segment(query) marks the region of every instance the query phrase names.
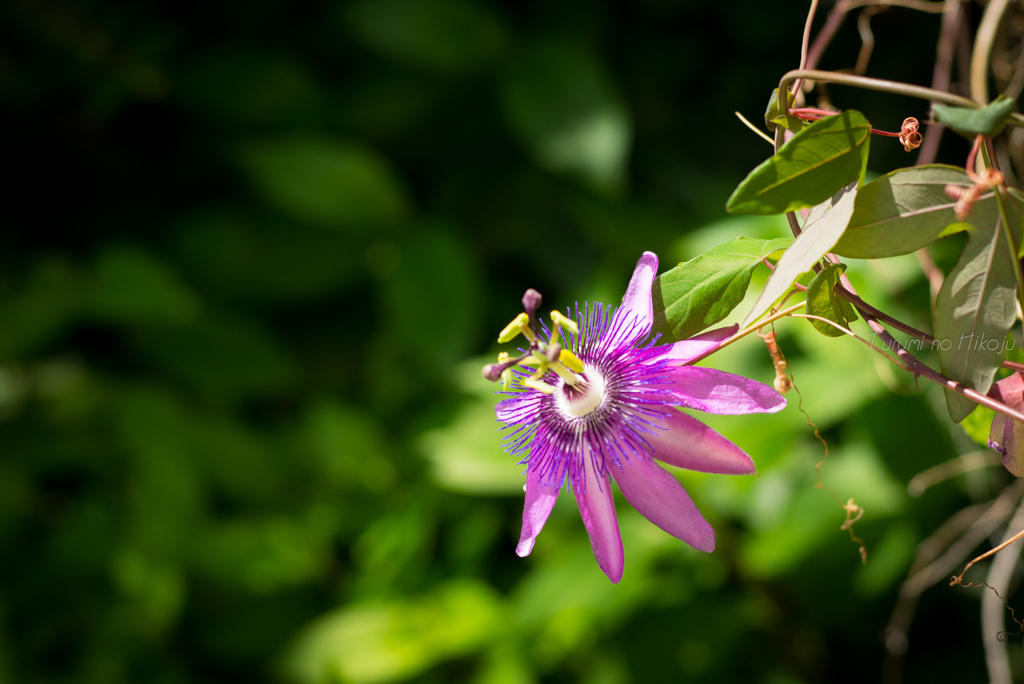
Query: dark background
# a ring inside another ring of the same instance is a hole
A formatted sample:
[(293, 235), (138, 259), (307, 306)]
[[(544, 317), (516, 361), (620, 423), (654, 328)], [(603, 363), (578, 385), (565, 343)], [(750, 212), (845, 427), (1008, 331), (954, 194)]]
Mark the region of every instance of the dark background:
[[(475, 684), (705, 682), (866, 682), (883, 676), (882, 636), (916, 545), (959, 508), (991, 497), (1007, 478), (1000, 468), (974, 472), (910, 498), (904, 486), (919, 471), (977, 448), (946, 416), (941, 395), (895, 374), (850, 340), (827, 340), (798, 320), (778, 327), (807, 409), (832, 447), (824, 479), (842, 501), (854, 495), (867, 512), (857, 529), (870, 551), (866, 567), (844, 531), (842, 508), (813, 484), (822, 449), (793, 400), (782, 415), (709, 421), (755, 456), (758, 478), (679, 474), (719, 533), (715, 554), (698, 554), (621, 506), (627, 571), (615, 587), (598, 570), (571, 497), (563, 497), (530, 559), (514, 556), (521, 515), (521, 468), (501, 454), (491, 390), (476, 370), (498, 351), (493, 338), (516, 313), (525, 287), (539, 288), (552, 307), (595, 299), (616, 303), (642, 250), (656, 250), (664, 268), (732, 237), (782, 235), (778, 219), (725, 220), (724, 199), (771, 148), (735, 120), (737, 109), (757, 124), (780, 75), (797, 66), (806, 3), (559, 0), (505, 5), (471, 0), (363, 0), (359, 2), (126, 2), (11, 0), (0, 5), (0, 365), (0, 682), (471, 682)], [(903, 666), (906, 682), (986, 682), (978, 621), (980, 591), (935, 587), (923, 596)], [(877, 43), (869, 75), (929, 84), (939, 17), (896, 7), (872, 20)], [(928, 289), (912, 259), (851, 266), (854, 283), (876, 303), (927, 326)], [(876, 127), (897, 131), (905, 116), (927, 117), (926, 103), (833, 88), (833, 104), (862, 109)], [(753, 336), (710, 362), (769, 383), (773, 375), (765, 346)], [(822, 68), (851, 68), (861, 41), (851, 18), (823, 60)], [(894, 140), (874, 139), (872, 172), (913, 163)], [(949, 135), (941, 157), (961, 165), (967, 146)], [(934, 252), (947, 270), (956, 258), (954, 244)], [(1021, 665), (1019, 637), (1009, 647)]]

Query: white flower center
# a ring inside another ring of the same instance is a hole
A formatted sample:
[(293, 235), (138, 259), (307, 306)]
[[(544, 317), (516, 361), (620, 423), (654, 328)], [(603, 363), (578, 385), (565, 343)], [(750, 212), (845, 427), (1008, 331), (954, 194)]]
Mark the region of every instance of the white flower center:
[(599, 407), (603, 403), (606, 385), (604, 377), (594, 369), (589, 368), (585, 371), (587, 379), (585, 383), (580, 383), (573, 387), (564, 385), (556, 395), (556, 404), (560, 412), (567, 417), (579, 418), (587, 415)]

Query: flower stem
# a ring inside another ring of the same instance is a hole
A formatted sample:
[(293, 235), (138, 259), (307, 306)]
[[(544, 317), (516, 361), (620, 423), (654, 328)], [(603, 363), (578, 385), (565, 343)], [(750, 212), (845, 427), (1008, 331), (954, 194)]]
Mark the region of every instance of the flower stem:
[(725, 340), (717, 346), (691, 359), (682, 365), (693, 365), (710, 355), (758, 330), (765, 325), (791, 314), (805, 306), (807, 302), (801, 302), (784, 310), (776, 313), (761, 321), (753, 324), (745, 329), (739, 331)]

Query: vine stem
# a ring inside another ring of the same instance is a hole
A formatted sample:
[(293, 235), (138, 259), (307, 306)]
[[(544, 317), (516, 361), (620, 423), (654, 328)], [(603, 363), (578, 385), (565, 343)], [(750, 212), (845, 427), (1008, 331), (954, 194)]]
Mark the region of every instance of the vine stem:
[(1009, 0), (990, 0), (985, 8), (977, 33), (970, 65), (970, 90), (972, 98), (981, 105), (988, 104), (988, 71), (991, 54), (998, 27), (1010, 3)]
[[(894, 6), (909, 8), (931, 13), (939, 13), (945, 11), (945, 4), (940, 1), (929, 2), (925, 0), (839, 0), (828, 14), (825, 23), (820, 30), (810, 48), (808, 58), (805, 67), (811, 69), (815, 68), (825, 50), (831, 42), (850, 10), (865, 6), (872, 5), (887, 7)], [(946, 0), (946, 4), (953, 2), (959, 4), (960, 0)]]
[[(779, 91), (783, 92), (796, 79), (807, 79), (848, 86), (942, 103), (965, 108), (976, 109), (983, 106), (971, 99), (926, 87), (838, 72), (815, 70), (793, 70), (784, 75), (780, 81)], [(1024, 114), (1013, 113), (1007, 124), (1024, 128)], [(781, 103), (784, 115), (789, 114), (788, 101), (783, 97)]]
[[(807, 69), (808, 50), (810, 39), (810, 35), (819, 0), (812, 0), (805, 23), (801, 46), (801, 52), (800, 69)], [(798, 93), (803, 83), (802, 79), (796, 81), (793, 90), (794, 93)], [(783, 93), (782, 88), (778, 92)]]

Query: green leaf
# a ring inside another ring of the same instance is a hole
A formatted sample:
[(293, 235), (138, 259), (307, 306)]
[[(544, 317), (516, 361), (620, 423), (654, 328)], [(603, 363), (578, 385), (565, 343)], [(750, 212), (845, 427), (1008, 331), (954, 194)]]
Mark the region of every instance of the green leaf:
[(136, 248), (118, 247), (105, 251), (98, 259), (86, 300), (91, 314), (100, 320), (127, 325), (173, 325), (191, 322), (199, 312), (200, 304), (195, 294), (168, 265), (146, 252)]
[(652, 291), (654, 310), (653, 330), (672, 342), (685, 339), (724, 319), (744, 298), (754, 269), (767, 256), (790, 245), (793, 241), (787, 237), (768, 240), (739, 237), (717, 247), (658, 276), (655, 280)]
[[(1024, 193), (1017, 189), (1010, 187), (1006, 195), (1004, 195), (1005, 202), (1005, 206), (1011, 225), (1024, 225)], [(1018, 244), (1018, 258), (1024, 257), (1024, 244)]]
[[(766, 125), (770, 132), (774, 132), (776, 125), (780, 125), (794, 132), (798, 131), (805, 127), (804, 121), (795, 116), (783, 116), (781, 108), (779, 104), (778, 92), (778, 88), (774, 89), (764, 116)], [(787, 90), (789, 105), (792, 108), (795, 97), (793, 93)]]
[(368, 602), (347, 605), (319, 619), (298, 638), (285, 661), (285, 668), (290, 680), (298, 684), (319, 684), (326, 681), (350, 682), (354, 684), (367, 684), (405, 680), (446, 659), (472, 653), (485, 647), (497, 635), (507, 631), (508, 621), (504, 619), (501, 598), (491, 587), (477, 580), (452, 580), (437, 587), (429, 594), (410, 601)]
[(315, 80), (301, 62), (291, 57), (272, 52), (231, 47), (185, 68), (176, 83), (172, 95), (188, 110), (219, 124), (230, 126), (258, 126), (308, 123), (316, 118), (323, 96)]
[(944, 124), (961, 134), (968, 137), (973, 137), (977, 135), (994, 136), (1001, 132), (1012, 114), (1014, 103), (1013, 99), (1000, 95), (997, 99), (984, 107), (976, 109), (937, 104), (933, 104), (933, 120)]
[[(849, 329), (850, 322), (857, 320), (856, 311), (850, 302), (835, 294), (834, 288), (840, 282), (840, 277), (847, 268), (842, 264), (831, 264), (815, 276), (808, 285), (806, 296), (806, 313), (827, 319)], [(829, 337), (838, 337), (846, 334), (837, 328), (822, 321), (811, 319), (810, 321), (816, 330)]]
[(62, 259), (47, 257), (33, 265), (29, 274), (18, 290), (0, 300), (0, 357), (19, 356), (30, 354), (51, 343), (70, 328), (80, 316), (83, 302), (83, 278), (73, 267)]
[(852, 215), (857, 194), (856, 180), (838, 192), (829, 200), (812, 209), (801, 233), (780, 259), (751, 311), (742, 322), (744, 326), (754, 321), (769, 309), (790, 287), (796, 279), (809, 270), (832, 248), (841, 236)]
[[(993, 204), (990, 211), (979, 212), (978, 206), (970, 217), (972, 224), (967, 245), (956, 266), (946, 278), (937, 298), (934, 317), (935, 345), (939, 353), (942, 373), (983, 394), (988, 392), (996, 372), (1005, 357), (1005, 338), (1016, 317), (1016, 279), (1014, 269), (1014, 257), (1007, 243), (999, 215)], [(961, 422), (977, 405), (958, 394), (946, 389), (947, 407), (953, 422)], [(1019, 244), (1021, 234), (1020, 220), (1011, 219), (1013, 232)], [(1011, 216), (1020, 217), (1014, 212)]]
[(363, 266), (364, 250), (351, 236), (332, 231), (296, 229), (295, 224), (260, 221), (230, 212), (214, 211), (191, 215), (180, 222), (175, 239), (176, 250), (197, 281), (223, 295), (260, 305), (279, 304), (325, 296), (354, 280)]
[[(405, 344), (411, 352), (427, 363), (444, 368), (465, 357), (475, 339), (481, 322), (478, 315), (481, 305), (481, 277), (469, 246), (458, 232), (442, 227), (430, 227), (406, 238), (391, 251), (382, 249), (380, 268), (387, 273), (382, 292), (386, 316), (395, 339)], [(444, 323), (439, 325), (438, 316), (443, 317)]]
[(860, 183), (864, 177), (868, 155), (871, 125), (860, 112), (849, 110), (838, 115), (821, 119), (799, 132), (773, 156), (753, 170), (735, 190), (726, 205), (727, 212), (738, 214), (777, 214), (818, 205), (852, 182)]
[(983, 406), (978, 406), (975, 410), (962, 420), (960, 424), (966, 433), (974, 442), (983, 447), (987, 447), (993, 420), (996, 416), (995, 411)]
[(141, 350), (155, 366), (209, 396), (217, 398), (231, 398), (275, 393), (291, 387), (299, 374), (299, 368), (278, 341), (259, 326), (219, 315), (203, 317), (188, 325), (146, 330), (137, 340)]
[[(841, 256), (857, 258), (882, 258), (912, 253), (949, 233), (946, 228), (959, 222), (954, 213), (955, 201), (945, 194), (946, 185), (955, 185), (964, 188), (973, 185), (962, 168), (944, 165), (929, 165), (897, 170), (866, 184), (859, 190), (853, 215), (846, 230), (833, 251)], [(994, 205), (994, 200), (990, 194), (981, 199), (975, 207), (976, 211), (989, 204)]]
[(475, 70), (498, 57), (508, 43), (508, 32), (486, 4), (464, 0), (362, 0), (347, 7), (347, 20), (352, 31), (362, 43), (382, 54), (403, 62), (437, 71), (450, 72), (467, 72)]
[(373, 152), (357, 144), (328, 139), (300, 137), (253, 144), (243, 150), (242, 161), (252, 178), (271, 203), (292, 216), (326, 227), (354, 232), (378, 225), (397, 222), (407, 214), (407, 201), (397, 178), (385, 161)]
[(529, 47), (513, 62), (502, 83), (501, 102), (503, 113), (512, 131), (529, 149), (539, 165), (550, 171), (574, 175), (601, 189), (613, 189), (622, 185), (625, 179), (628, 156), (632, 141), (632, 124), (630, 114), (604, 67), (592, 53), (574, 44), (557, 40), (546, 40)]

